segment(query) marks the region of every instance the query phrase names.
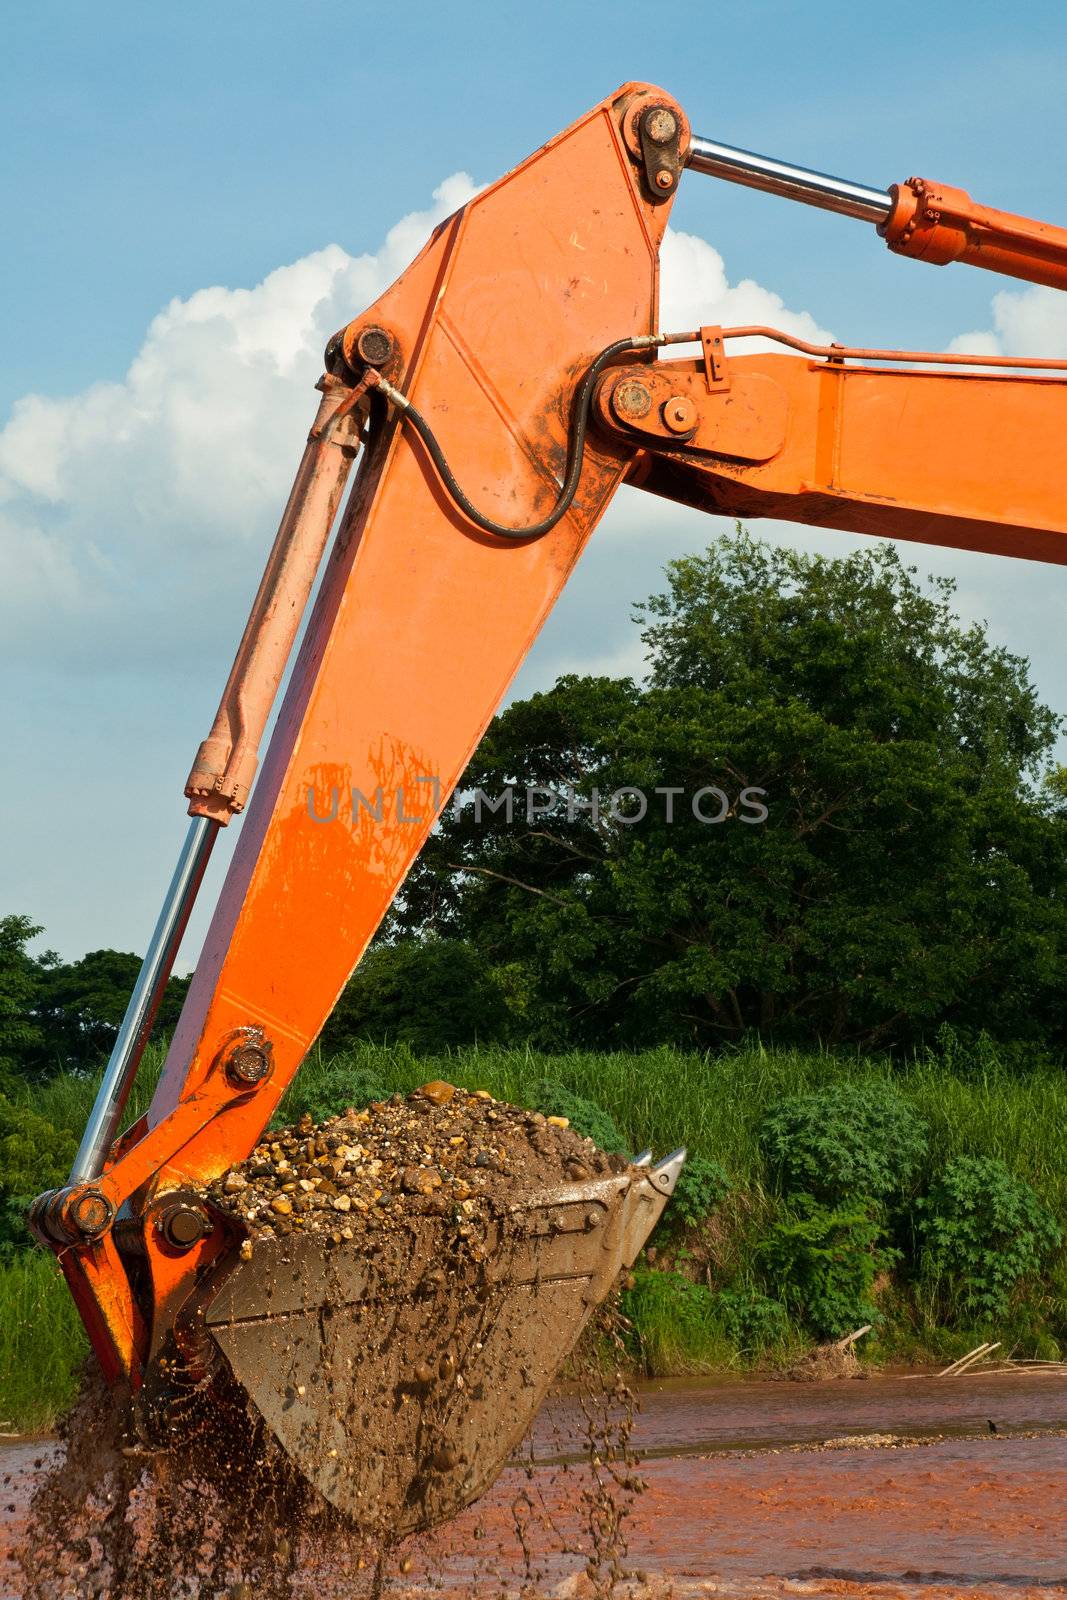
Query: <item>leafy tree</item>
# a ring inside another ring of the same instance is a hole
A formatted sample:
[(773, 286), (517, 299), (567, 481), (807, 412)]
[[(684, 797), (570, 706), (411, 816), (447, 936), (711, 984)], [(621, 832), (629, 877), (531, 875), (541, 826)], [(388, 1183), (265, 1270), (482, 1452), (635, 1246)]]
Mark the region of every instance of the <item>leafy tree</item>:
[(43, 930), (27, 916), (15, 914), (0, 918), (0, 1087), (25, 1070), (27, 1062), (41, 1048), (42, 1031), (33, 1016), (40, 985), (40, 966), (26, 951), (26, 945)]
[[(712, 1046), (755, 1030), (773, 1040), (909, 1048), (945, 1023), (1059, 1050), (1065, 1045), (1063, 974), (1067, 967), (1067, 816), (1057, 779), (1040, 787), (1059, 722), (1030, 684), (1026, 663), (954, 616), (950, 581), (920, 582), (889, 545), (830, 559), (759, 544), (741, 532), (668, 568), (668, 589), (638, 610), (649, 661), (647, 680), (565, 677), (550, 691), (513, 704), (495, 719), (460, 784), (465, 794), (520, 789), (511, 817), (469, 804), (445, 816), (410, 877), (390, 931), (460, 939), (481, 953), (483, 974), (505, 962), (525, 973), (526, 1035), (543, 1046), (668, 1042)], [(526, 808), (527, 785), (557, 797), (553, 811)], [(746, 789), (766, 790), (767, 821), (756, 824)], [(704, 796), (705, 822), (693, 815), (692, 798), (715, 785), (729, 803)], [(645, 791), (647, 810), (636, 796), (606, 802), (627, 785)]]
[[(88, 953), (78, 961), (63, 964), (53, 956), (42, 965), (39, 982), (36, 1017), (41, 1039), (40, 1055), (44, 1068), (91, 1069), (110, 1053), (142, 963), (134, 953), (105, 949)], [(171, 977), (163, 996), (153, 1029), (153, 1037), (174, 1030), (191, 979)]]
[(367, 953), (347, 985), (322, 1034), (324, 1049), (339, 1050), (358, 1038), (383, 1043), (407, 1043), (414, 1051), (432, 1054), (446, 1048), (477, 1041), (488, 1042), (501, 1039), (508, 1031), (510, 1015), (503, 990), (487, 967), (486, 958), (471, 945), (431, 938), (392, 945), (383, 943)]

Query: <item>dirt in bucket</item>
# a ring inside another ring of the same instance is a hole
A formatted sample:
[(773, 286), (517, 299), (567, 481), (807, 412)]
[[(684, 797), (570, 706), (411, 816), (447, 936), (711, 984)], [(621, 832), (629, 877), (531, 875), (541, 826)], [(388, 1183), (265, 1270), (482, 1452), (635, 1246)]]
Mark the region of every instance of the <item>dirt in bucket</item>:
[[(93, 1367), (60, 1430), (63, 1450), (35, 1493), (28, 1536), (20, 1553), (25, 1600), (170, 1600), (174, 1597), (286, 1600), (305, 1594), (301, 1573), (326, 1567), (315, 1593), (380, 1596), (449, 1531), (405, 1539), (406, 1528), (371, 1523), (358, 1529), (301, 1473), (226, 1372), (215, 1370), (185, 1404), (186, 1426), (167, 1448), (148, 1447), (131, 1409), (108, 1392)], [(409, 1296), (407, 1242), (415, 1219), (433, 1228), (434, 1250), (450, 1264), (423, 1313), (438, 1324), (443, 1314), (479, 1333), (478, 1288), (507, 1237), (508, 1220), (525, 1197), (617, 1175), (627, 1163), (600, 1151), (564, 1122), (435, 1082), (410, 1095), (266, 1135), (251, 1156), (204, 1190), (204, 1201), (231, 1218), (244, 1234), (241, 1257), (312, 1247), (314, 1235), (337, 1256), (358, 1256), (364, 1241), (382, 1273), (392, 1273), (398, 1297)], [(572, 1552), (596, 1594), (609, 1594), (625, 1567), (625, 1508), (639, 1486), (629, 1442), (633, 1406), (615, 1355), (620, 1332), (609, 1304), (584, 1342), (576, 1370), (588, 1418), (590, 1472), (582, 1481), (588, 1534)], [(506, 1580), (534, 1583), (540, 1560), (561, 1546), (551, 1517), (533, 1494), (515, 1509), (515, 1549), (482, 1557)], [(399, 1426), (395, 1449), (407, 1449)]]

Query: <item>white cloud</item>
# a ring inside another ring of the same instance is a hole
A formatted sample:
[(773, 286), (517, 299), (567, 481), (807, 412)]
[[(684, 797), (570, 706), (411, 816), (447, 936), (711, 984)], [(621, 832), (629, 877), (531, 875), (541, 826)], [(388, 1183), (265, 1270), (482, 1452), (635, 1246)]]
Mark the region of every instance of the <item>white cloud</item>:
[(950, 352), (1029, 357), (1067, 358), (1067, 297), (1061, 291), (1041, 286), (1032, 286), (1022, 290), (1001, 290), (993, 295), (991, 307), (992, 327), (963, 334), (953, 339), (947, 348)]
[(283, 504), (317, 398), (313, 392), (326, 339), (358, 309), (374, 300), (411, 260), (434, 226), (476, 191), (463, 173), (448, 178), (434, 193), (432, 207), (401, 219), (377, 250), (354, 257), (332, 244), (274, 272), (253, 289), (204, 288), (186, 300), (174, 300), (154, 319), (122, 383), (100, 383), (72, 397), (25, 396), (0, 434), (0, 633), (13, 654), (47, 627), (56, 648), (82, 660), (134, 659), (138, 671), (180, 646), (193, 618), (215, 609), (234, 638), (240, 621), (235, 594), (245, 595), (257, 576), (248, 571), (250, 548), (261, 552)]
[[(786, 307), (778, 294), (749, 278), (730, 285), (722, 255), (702, 237), (668, 229), (661, 250), (661, 294), (660, 327), (665, 331), (683, 331), (703, 325), (740, 326), (757, 324), (768, 325), (816, 343), (825, 343), (832, 337), (805, 311), (795, 312)], [(731, 347), (737, 354), (753, 346), (753, 341), (740, 341)]]

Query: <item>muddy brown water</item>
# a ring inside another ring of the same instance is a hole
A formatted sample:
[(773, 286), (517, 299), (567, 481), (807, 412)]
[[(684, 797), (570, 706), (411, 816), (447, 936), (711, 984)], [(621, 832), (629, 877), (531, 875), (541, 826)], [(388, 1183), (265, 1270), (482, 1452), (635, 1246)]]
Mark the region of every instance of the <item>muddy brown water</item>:
[[(642, 1454), (645, 1489), (633, 1502), (628, 1528), (627, 1578), (618, 1581), (616, 1593), (679, 1600), (692, 1596), (869, 1596), (873, 1599), (1025, 1600), (1067, 1596), (1067, 1383), (1057, 1376), (956, 1379), (886, 1377), (802, 1385), (781, 1382), (667, 1383), (645, 1388), (634, 1440)], [(507, 1595), (579, 1600), (595, 1592), (584, 1573), (589, 1541), (589, 1500), (596, 1468), (579, 1461), (588, 1429), (576, 1396), (552, 1397), (536, 1421), (523, 1464), (508, 1468), (482, 1501), (434, 1535), (410, 1541), (397, 1553), (387, 1591), (398, 1600), (434, 1595), (449, 1600)], [(55, 1448), (47, 1442), (14, 1444), (0, 1452), (0, 1524), (10, 1545), (25, 1525), (28, 1497)], [(312, 1600), (346, 1600), (354, 1593), (352, 1572), (339, 1572), (332, 1549), (310, 1540), (301, 1551), (294, 1594)], [(856, 1436), (894, 1436), (900, 1445), (876, 1449), (840, 1442)], [(4, 1600), (19, 1590), (2, 1584)]]

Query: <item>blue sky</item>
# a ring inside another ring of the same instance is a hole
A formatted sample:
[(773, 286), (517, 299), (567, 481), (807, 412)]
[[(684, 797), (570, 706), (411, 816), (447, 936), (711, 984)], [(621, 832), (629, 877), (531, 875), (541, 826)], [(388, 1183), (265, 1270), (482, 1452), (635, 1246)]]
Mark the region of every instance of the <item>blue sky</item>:
[[(270, 339), (290, 340), (316, 295), (338, 311), (335, 327), (361, 308), (347, 299), (403, 264), (382, 242), (399, 219), (418, 214), (408, 252), (459, 187), (434, 204), (433, 192), (455, 172), (488, 182), (628, 77), (657, 81), (683, 100), (698, 131), (882, 187), (914, 172), (960, 185), (991, 204), (1067, 222), (1066, 11), (1038, 2), (1013, 13), (993, 4), (798, 5), (762, 0), (729, 8), (524, 3), (369, 6), (240, 0), (166, 8), (38, 2), (7, 12), (0, 72), (5, 234), (0, 270), (5, 317), (0, 387), (0, 647), (5, 647), (3, 732), (10, 770), (0, 805), (0, 909), (31, 912), (66, 956), (103, 944), (142, 948), (182, 832), (181, 782), (213, 709), (286, 487), (264, 458), (249, 456), (245, 484), (210, 477), (210, 446), (196, 441), (198, 396), (206, 430), (226, 385), (226, 330), (262, 340), (255, 360), (272, 360), (270, 383), (247, 390), (274, 455), (296, 459), (309, 405), (310, 353), (270, 354)], [(973, 330), (1028, 339), (1034, 353), (1067, 354), (1067, 316), (1044, 300), (992, 301), (1008, 285), (967, 269), (933, 270), (892, 258), (868, 227), (691, 176), (674, 210), (674, 226), (704, 242), (686, 258), (694, 278), (676, 290), (686, 303), (711, 303), (717, 250), (731, 286), (747, 278), (843, 341), (941, 348)], [(528, 690), (573, 667), (633, 669), (629, 603), (655, 587), (661, 562), (714, 536), (711, 520), (630, 498), (606, 534), (611, 562), (592, 551), (519, 681)], [(922, 568), (959, 574), (964, 614), (988, 617), (995, 638), (1031, 655), (1044, 696), (1067, 710), (1067, 654), (1061, 641), (1067, 570), (911, 550)], [(167, 429), (179, 407), (147, 425), (137, 459), (114, 436), (143, 422), (144, 393), (127, 375), (136, 360), (162, 386), (183, 371), (183, 447), (205, 459), (204, 483), (191, 485)], [(255, 288), (288, 266), (272, 290)], [(152, 319), (177, 300), (163, 328)], [(193, 960), (201, 916), (185, 953)]]

